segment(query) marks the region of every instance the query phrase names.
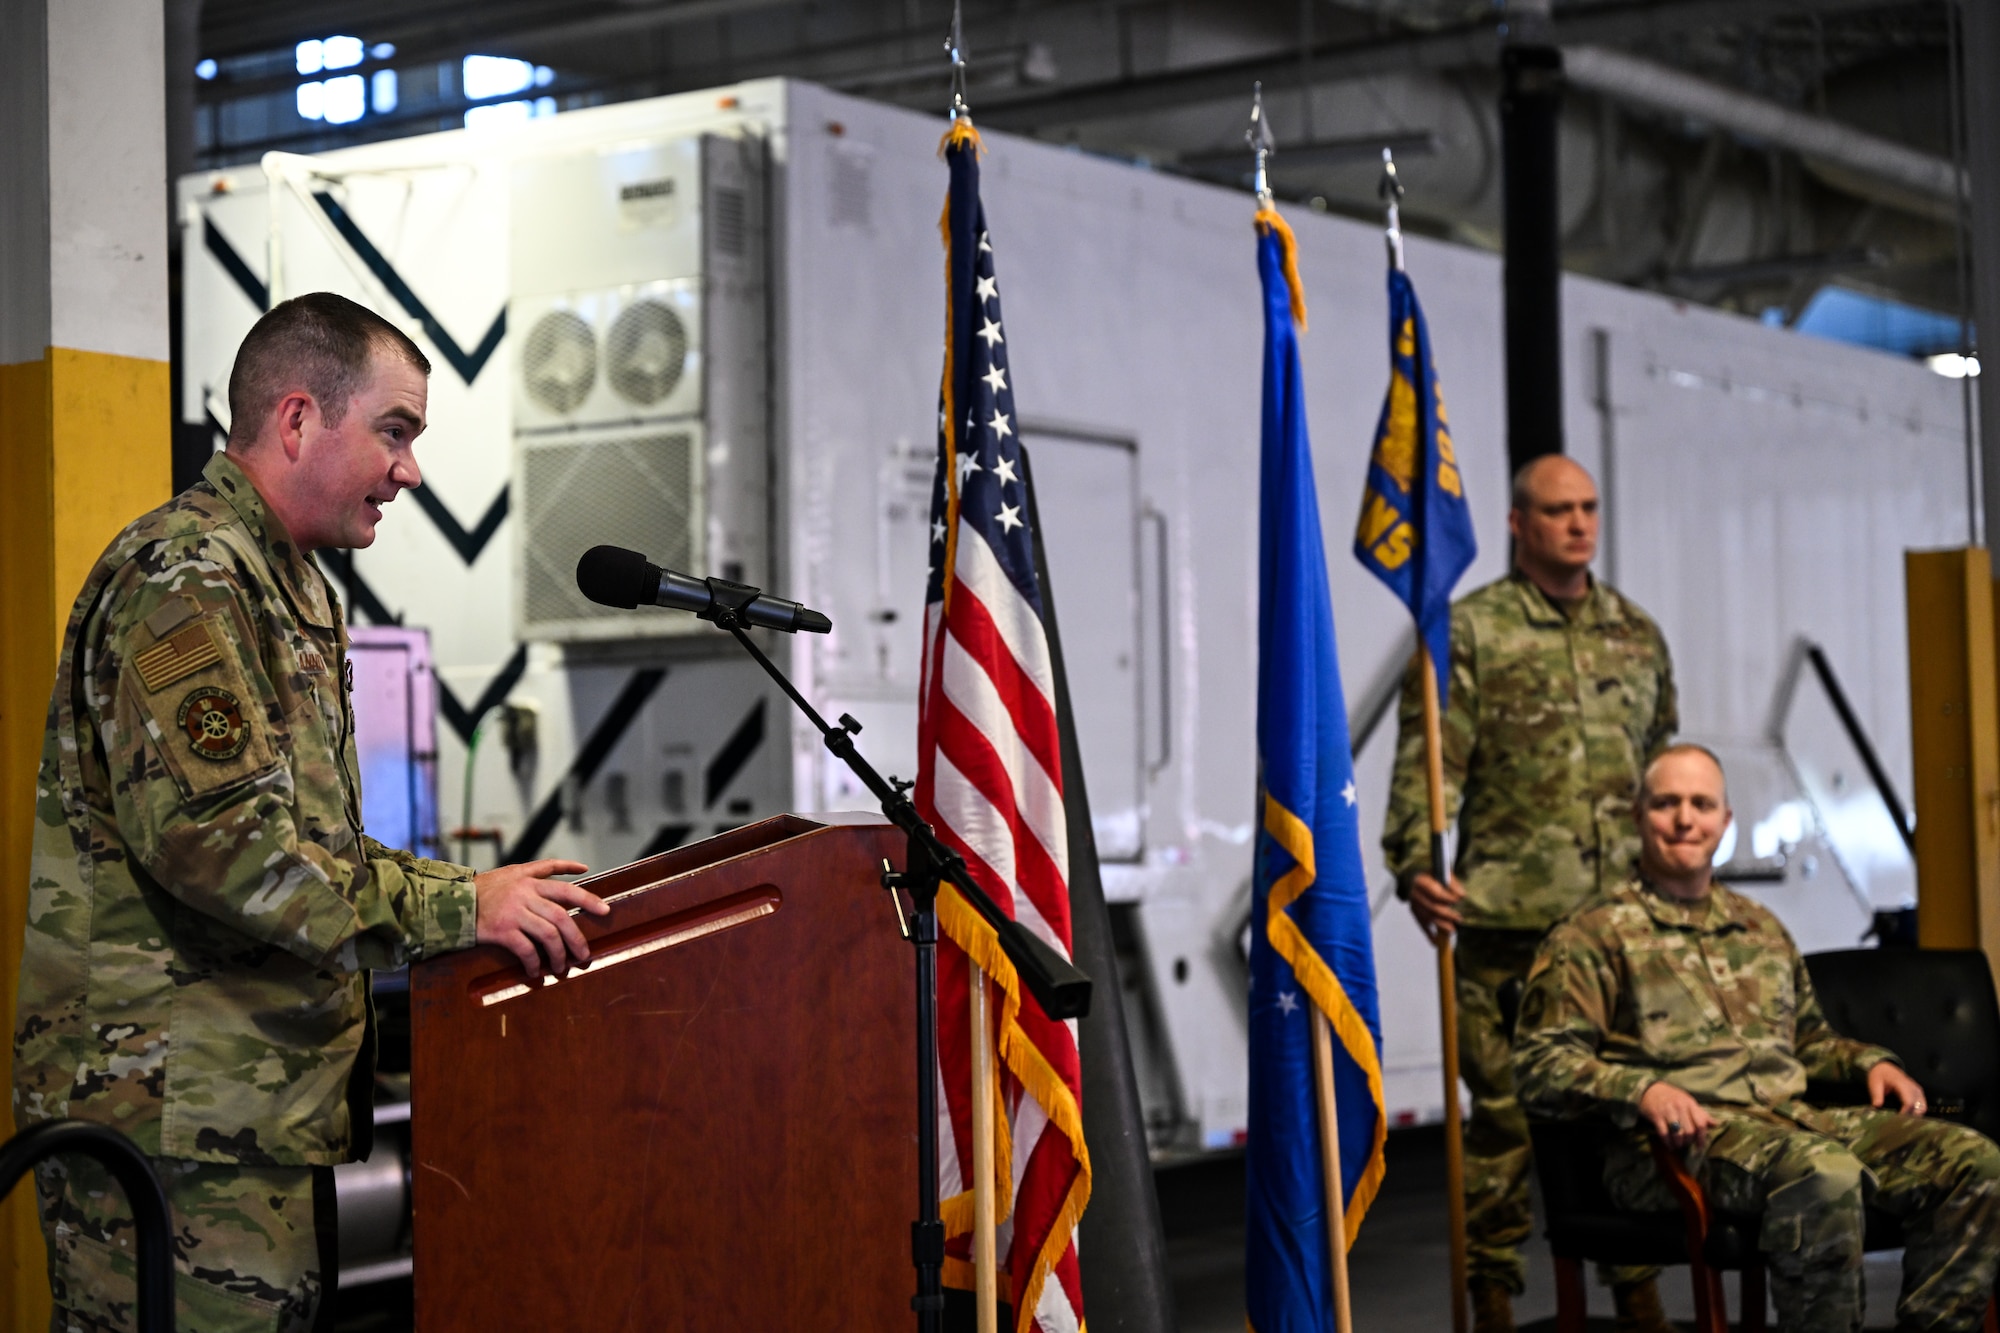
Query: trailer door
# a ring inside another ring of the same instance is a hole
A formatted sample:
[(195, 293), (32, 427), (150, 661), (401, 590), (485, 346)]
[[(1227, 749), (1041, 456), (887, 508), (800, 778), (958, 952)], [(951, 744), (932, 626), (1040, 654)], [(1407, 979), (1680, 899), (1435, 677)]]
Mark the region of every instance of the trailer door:
[(1131, 440), (1026, 425), (1023, 436), (1031, 459), (1037, 501), (1099, 855), (1104, 861), (1138, 861), (1143, 853), (1141, 724), (1140, 720), (1137, 453)]

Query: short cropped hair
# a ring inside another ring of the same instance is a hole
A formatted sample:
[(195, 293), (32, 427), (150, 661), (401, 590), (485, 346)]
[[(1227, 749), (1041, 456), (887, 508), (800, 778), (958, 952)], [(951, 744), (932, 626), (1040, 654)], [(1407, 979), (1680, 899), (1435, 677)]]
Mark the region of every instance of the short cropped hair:
[(1684, 754), (1700, 754), (1712, 762), (1723, 779), (1725, 804), (1727, 799), (1727, 776), (1723, 764), (1713, 750), (1699, 743), (1682, 741), (1664, 747), (1650, 758), (1643, 767), (1639, 787), (1639, 795), (1642, 803), (1648, 793), (1651, 778), (1658, 765), (1667, 758)]
[(254, 442), (265, 419), (285, 394), (301, 387), (313, 397), (327, 426), (338, 426), (355, 391), (367, 382), (374, 352), (379, 348), (399, 357), (426, 376), (432, 371), (428, 359), (406, 335), (382, 317), (347, 298), (328, 292), (315, 292), (284, 301), (263, 315), (245, 338), (238, 351), (229, 381), (230, 446), (243, 449)]
[[(1510, 490), (1510, 506), (1512, 510), (1525, 512), (1533, 506), (1530, 485), (1532, 474), (1549, 458), (1567, 457), (1561, 454), (1544, 454), (1531, 459), (1516, 470), (1511, 479)], [(1577, 466), (1588, 478), (1590, 470)]]
[(1531, 506), (1529, 482), (1530, 474), (1539, 461), (1539, 457), (1523, 465), (1515, 471), (1511, 480), (1510, 491), (1510, 508), (1517, 511), (1526, 511)]

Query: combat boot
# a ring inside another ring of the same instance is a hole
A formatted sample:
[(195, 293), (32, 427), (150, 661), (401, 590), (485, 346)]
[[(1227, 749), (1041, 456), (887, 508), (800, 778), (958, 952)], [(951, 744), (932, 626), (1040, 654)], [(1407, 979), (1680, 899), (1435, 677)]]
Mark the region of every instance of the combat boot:
[(1473, 1333), (1516, 1333), (1511, 1304), (1511, 1292), (1503, 1283), (1488, 1279), (1474, 1279), (1469, 1284), (1473, 1315)]
[(1616, 1315), (1614, 1333), (1678, 1333), (1678, 1329), (1665, 1317), (1659, 1294), (1657, 1278), (1649, 1277), (1639, 1281), (1613, 1284), (1613, 1292)]

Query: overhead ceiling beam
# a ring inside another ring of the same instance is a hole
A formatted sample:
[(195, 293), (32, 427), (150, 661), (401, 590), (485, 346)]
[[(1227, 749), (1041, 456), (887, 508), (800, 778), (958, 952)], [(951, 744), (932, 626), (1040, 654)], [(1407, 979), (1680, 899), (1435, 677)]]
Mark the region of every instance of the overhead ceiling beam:
[[(1501, 35), (1498, 22), (1484, 21), (1426, 33), (1403, 34), (1359, 42), (1328, 42), (1305, 53), (1287, 48), (1235, 61), (1091, 85), (1052, 89), (1008, 98), (988, 97), (975, 111), (981, 123), (1014, 130), (1147, 114), (1204, 102), (1246, 97), (1253, 82), (1262, 80), (1276, 89), (1294, 85), (1306, 69), (1314, 81), (1336, 81), (1392, 72), (1497, 66)], [(1561, 44), (1624, 44), (1705, 27), (1729, 26), (1797, 14), (1822, 14), (1882, 7), (1882, 0), (1626, 0), (1580, 10), (1556, 9), (1552, 39)]]
[(550, 12), (548, 0), (341, 0), (275, 5), (266, 0), (205, 0), (202, 29), (202, 54), (219, 58), (283, 49), (305, 39), (337, 34), (357, 35), (372, 43), (416, 38), (424, 33), (513, 26), (544, 17)]
[(489, 48), (504, 53), (544, 46), (628, 36), (701, 22), (720, 20), (776, 9), (801, 7), (809, 0), (679, 0), (675, 3), (584, 18), (520, 26), (508, 31), (486, 34), (479, 39)]
[(237, 54), (279, 48), (307, 37), (325, 35), (335, 27), (366, 28), (361, 34), (369, 43), (396, 43), (402, 58), (480, 53), (510, 54), (548, 45), (622, 37), (775, 9), (801, 7), (812, 0), (679, 0), (637, 8), (621, 7), (588, 15), (551, 21), (548, 16), (562, 10), (540, 1), (535, 3), (496, 10), (491, 6), (455, 6), (451, 9), (412, 12), (404, 7), (394, 21), (356, 23), (352, 16), (327, 18), (310, 29), (293, 13), (282, 23), (265, 22), (212, 33), (204, 53), (212, 55)]

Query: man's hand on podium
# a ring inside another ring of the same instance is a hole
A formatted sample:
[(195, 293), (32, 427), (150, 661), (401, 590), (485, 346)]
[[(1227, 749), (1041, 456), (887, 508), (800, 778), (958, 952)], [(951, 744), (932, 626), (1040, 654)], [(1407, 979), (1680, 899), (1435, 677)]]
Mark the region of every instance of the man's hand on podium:
[(545, 958), (552, 974), (558, 976), (589, 961), (590, 949), (567, 909), (576, 907), (602, 917), (611, 910), (601, 898), (573, 884), (550, 876), (585, 873), (587, 866), (569, 860), (547, 859), (499, 867), (474, 877), (477, 905), (476, 935), (478, 943), (499, 945), (517, 956), (529, 977), (540, 976)]

